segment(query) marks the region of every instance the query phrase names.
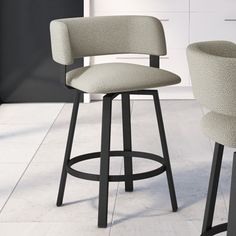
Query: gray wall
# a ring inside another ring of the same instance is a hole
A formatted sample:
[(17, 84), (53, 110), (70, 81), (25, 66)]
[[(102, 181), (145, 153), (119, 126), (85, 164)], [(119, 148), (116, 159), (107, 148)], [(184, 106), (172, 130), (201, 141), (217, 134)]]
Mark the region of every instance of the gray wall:
[[(72, 101), (73, 97), (73, 90), (69, 90), (65, 88), (62, 82), (64, 78), (64, 67), (53, 62), (51, 58), (49, 30), (49, 22), (53, 19), (63, 17), (83, 16), (83, 0), (0, 0), (0, 100), (3, 102), (63, 102)], [(78, 60), (78, 65), (82, 65), (82, 60)]]

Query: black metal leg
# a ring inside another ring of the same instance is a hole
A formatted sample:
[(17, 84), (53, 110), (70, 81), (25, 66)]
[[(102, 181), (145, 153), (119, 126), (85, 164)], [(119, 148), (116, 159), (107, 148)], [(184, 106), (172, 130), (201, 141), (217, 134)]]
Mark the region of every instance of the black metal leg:
[(234, 153), (233, 164), (232, 173), (231, 186), (230, 197), (229, 212), (228, 223), (227, 236), (235, 236), (236, 232), (236, 152)]
[[(123, 141), (124, 151), (132, 151), (132, 147), (131, 130), (131, 125), (130, 106), (130, 96), (128, 93), (124, 93), (123, 95), (122, 93), (122, 111), (123, 131)], [(126, 178), (125, 183), (125, 191), (133, 192), (133, 184), (132, 175), (133, 171), (132, 164), (132, 157), (131, 155), (127, 155), (125, 156), (124, 157), (124, 170)]]
[(101, 150), (100, 171), (100, 177), (99, 182), (100, 180), (99, 189), (99, 198), (98, 219), (98, 227), (104, 228), (107, 227), (107, 223), (108, 203), (109, 175), (110, 151), (110, 144), (111, 126), (112, 104), (112, 95), (108, 94), (103, 97), (103, 104), (102, 125)]
[(168, 149), (165, 132), (162, 115), (158, 91), (157, 91), (153, 93), (153, 95), (155, 107), (157, 119), (160, 135), (161, 143), (163, 152), (163, 156), (165, 160), (166, 164), (166, 171), (168, 183), (170, 194), (171, 201), (172, 205), (172, 208), (174, 212), (178, 210), (178, 208), (175, 190), (172, 173), (170, 161), (169, 156)]
[(81, 95), (81, 93), (77, 92), (75, 96), (75, 98), (73, 108), (70, 125), (69, 131), (66, 148), (64, 160), (61, 177), (58, 195), (57, 200), (57, 206), (61, 206), (63, 201), (65, 187), (67, 176), (67, 172), (66, 167), (70, 158), (73, 140), (76, 123), (79, 106), (80, 99)]
[(202, 230), (202, 235), (204, 234), (212, 228), (213, 219), (217, 194), (221, 168), (223, 154), (224, 146), (218, 143), (215, 143), (215, 145), (213, 159), (210, 177), (207, 199), (205, 210), (203, 225)]

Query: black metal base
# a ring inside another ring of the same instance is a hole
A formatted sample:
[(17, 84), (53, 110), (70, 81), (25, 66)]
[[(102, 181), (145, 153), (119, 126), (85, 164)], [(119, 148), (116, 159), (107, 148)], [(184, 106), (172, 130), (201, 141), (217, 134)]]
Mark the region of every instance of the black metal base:
[(228, 223), (219, 224), (219, 225), (212, 226), (214, 213), (219, 181), (222, 162), (224, 147), (224, 145), (215, 142), (215, 145), (212, 165), (210, 178), (206, 205), (201, 236), (211, 236), (227, 231), (227, 236), (236, 236), (236, 189), (235, 185), (236, 181), (236, 152), (234, 156), (231, 185), (230, 200), (229, 212)]
[[(160, 156), (145, 152), (139, 152), (133, 151), (129, 152), (123, 151), (110, 151), (109, 156), (112, 157), (116, 157), (129, 155), (130, 156), (135, 157), (152, 160), (162, 164), (161, 167), (159, 167), (153, 170), (141, 173), (133, 174), (131, 176), (131, 180), (139, 180), (148, 178), (156, 176), (166, 171), (165, 161), (164, 158), (160, 157)], [(98, 181), (100, 180), (100, 175), (92, 174), (79, 171), (72, 168), (73, 165), (79, 162), (81, 162), (87, 160), (101, 157), (101, 152), (93, 152), (95, 153), (90, 153), (78, 156), (71, 159), (68, 164), (67, 168), (67, 172), (71, 174), (72, 176), (87, 180)], [(126, 181), (126, 175), (109, 175), (108, 178), (109, 182), (117, 182)]]
[(200, 235), (203, 236), (211, 236), (227, 231), (227, 225), (229, 224), (225, 223), (224, 224), (220, 224), (213, 227), (212, 227)]
[[(80, 97), (79, 92), (76, 96), (73, 108), (66, 150), (61, 179), (57, 202), (57, 206), (61, 206), (63, 199), (67, 175), (68, 173), (75, 177), (95, 181), (99, 181), (99, 197), (98, 220), (98, 226), (103, 228), (107, 226), (108, 198), (108, 194), (109, 182), (120, 181), (125, 181), (125, 190), (131, 192), (133, 191), (133, 181), (154, 177), (166, 171), (168, 183), (172, 207), (173, 211), (177, 211), (178, 207), (176, 197), (169, 156), (166, 139), (160, 104), (158, 92), (157, 90), (142, 90), (144, 91), (127, 92), (121, 93), (122, 101), (122, 112), (123, 134), (123, 150), (114, 151), (110, 151), (111, 124), (112, 100), (119, 94), (108, 94), (103, 97), (102, 133), (101, 142), (101, 152), (89, 153), (72, 158), (70, 158), (77, 115)], [(130, 94), (147, 94), (153, 96), (162, 147), (163, 153), (163, 157), (150, 153), (144, 152), (132, 151), (131, 138), (130, 100)], [(161, 166), (153, 170), (141, 173), (133, 173), (132, 164), (132, 160), (134, 157), (152, 160), (161, 164)], [(82, 172), (73, 168), (73, 164), (95, 158), (100, 158), (100, 175)], [(124, 175), (109, 175), (110, 157), (115, 157), (118, 156), (124, 156)]]

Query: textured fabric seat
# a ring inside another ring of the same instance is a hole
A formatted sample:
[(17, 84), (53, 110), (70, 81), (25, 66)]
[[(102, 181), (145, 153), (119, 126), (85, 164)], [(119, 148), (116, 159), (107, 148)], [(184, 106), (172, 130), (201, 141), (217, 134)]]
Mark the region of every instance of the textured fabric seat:
[(212, 111), (204, 117), (202, 122), (204, 133), (213, 140), (227, 146), (236, 147), (236, 72), (236, 44), (225, 41), (211, 41), (209, 42), (195, 43), (189, 46), (187, 52), (188, 55), (190, 72), (192, 80), (193, 90), (195, 96), (201, 103), (205, 107)]
[(222, 143), (227, 146), (236, 148), (236, 117), (232, 116), (228, 116), (214, 112), (209, 112), (202, 118), (202, 122), (201, 122), (204, 133), (212, 139), (219, 143)]
[(148, 88), (154, 88), (163, 86), (176, 84), (180, 82), (180, 78), (176, 75), (170, 72), (163, 70), (155, 68), (139, 65), (124, 63), (106, 63), (75, 69), (67, 73), (66, 80), (67, 85), (85, 92), (90, 93), (110, 93), (126, 91), (131, 91), (143, 89)]

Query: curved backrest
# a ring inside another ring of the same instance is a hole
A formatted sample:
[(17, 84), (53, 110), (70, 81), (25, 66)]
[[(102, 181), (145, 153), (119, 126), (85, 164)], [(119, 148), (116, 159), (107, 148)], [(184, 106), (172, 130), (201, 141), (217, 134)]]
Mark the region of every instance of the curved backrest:
[(223, 41), (210, 41), (208, 42), (201, 42), (192, 44), (188, 46), (187, 50), (187, 54), (194, 95), (199, 101), (209, 109), (213, 111), (227, 115), (236, 116), (236, 44), (231, 42)]
[(146, 16), (101, 16), (99, 17), (72, 18), (53, 20), (50, 25), (52, 51), (53, 59), (57, 62), (65, 65), (72, 64), (74, 59), (79, 57), (125, 53), (133, 53), (155, 55), (166, 55), (166, 46), (164, 32), (161, 22), (157, 18)]

